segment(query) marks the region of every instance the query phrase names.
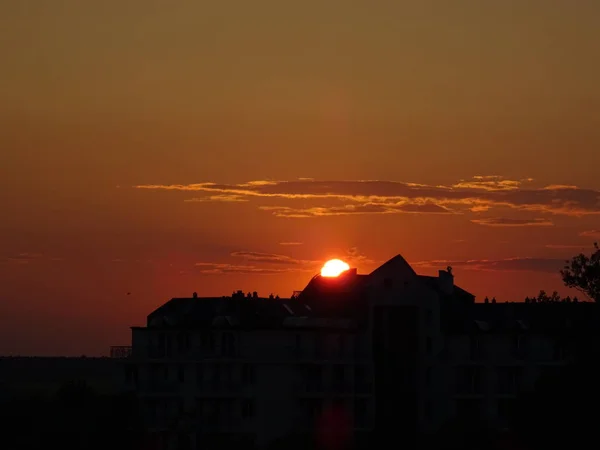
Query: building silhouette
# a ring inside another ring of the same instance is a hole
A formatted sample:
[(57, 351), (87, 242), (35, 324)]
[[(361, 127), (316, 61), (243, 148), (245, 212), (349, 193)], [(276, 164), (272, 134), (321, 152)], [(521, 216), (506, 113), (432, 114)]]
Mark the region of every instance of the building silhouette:
[(418, 275), (399, 254), (366, 276), (352, 269), (335, 278), (315, 276), (302, 291), (295, 292), (291, 298), (261, 297), (239, 291), (226, 298), (174, 298), (148, 315), (146, 327), (132, 327), (132, 355), (126, 359), (127, 385), (136, 392), (141, 403), (144, 422), (160, 448), (205, 448), (220, 439), (261, 448), (290, 437), (310, 436), (332, 448), (364, 439), (380, 439), (388, 444), (415, 441), (419, 436), (435, 434), (454, 419), (472, 423), (484, 422), (499, 429), (508, 427), (518, 394), (532, 388), (540, 375), (557, 370), (574, 356), (573, 349), (598, 321), (595, 303), (475, 303), (475, 296), (455, 284), (451, 268), (440, 270), (437, 277)]

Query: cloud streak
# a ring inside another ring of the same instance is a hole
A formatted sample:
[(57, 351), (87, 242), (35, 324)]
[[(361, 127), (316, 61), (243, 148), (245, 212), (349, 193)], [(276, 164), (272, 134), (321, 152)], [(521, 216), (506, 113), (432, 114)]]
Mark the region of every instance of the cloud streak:
[(531, 219), (523, 219), (501, 218), (483, 218), (481, 219), (472, 219), (471, 222), (481, 225), (487, 226), (502, 227), (515, 227), (538, 226), (554, 226), (553, 222), (549, 220), (541, 218)]
[(582, 250), (589, 246), (585, 245), (562, 244), (549, 244), (545, 245), (546, 248), (555, 249), (577, 249)]
[(514, 258), (491, 260), (482, 259), (476, 260), (445, 260), (423, 261), (410, 264), (415, 267), (435, 268), (449, 266), (466, 270), (491, 271), (507, 271), (511, 272), (518, 271), (525, 271), (551, 273), (558, 273), (565, 265), (565, 259), (550, 258), (516, 257)]
[(281, 268), (283, 269), (275, 268), (258, 267), (254, 265), (242, 265), (221, 263), (199, 262), (195, 264), (195, 266), (200, 274), (209, 275), (241, 274), (252, 274), (256, 275), (265, 274), (279, 274), (289, 272), (289, 269)]
[[(323, 264), (324, 260), (297, 259), (287, 255), (253, 251), (234, 251), (229, 256), (244, 260), (244, 264), (208, 262), (197, 262), (195, 266), (199, 273), (211, 275), (236, 273), (241, 274), (276, 274), (296, 272), (318, 273)], [(337, 255), (348, 263), (353, 267), (373, 264), (377, 262), (372, 260), (359, 251), (355, 246)]]
[(26, 265), (34, 262), (49, 261), (56, 262), (63, 261), (63, 258), (48, 256), (41, 253), (31, 252), (22, 252), (20, 253), (14, 254), (4, 257), (0, 257), (0, 264), (21, 265)]
[[(342, 181), (299, 180), (291, 181), (254, 181), (237, 184), (202, 183), (182, 185), (137, 185), (136, 189), (176, 191), (202, 193), (206, 196), (195, 197), (194, 201), (241, 201), (254, 199), (295, 201), (300, 200), (314, 204), (300, 207), (290, 204), (271, 206), (261, 204), (261, 209), (268, 211), (279, 217), (300, 218), (339, 215), (416, 213), (439, 214), (485, 211), (495, 208), (509, 208), (517, 210), (560, 215), (581, 216), (600, 213), (600, 191), (580, 188), (575, 186), (551, 185), (536, 188), (531, 186), (532, 179), (512, 180), (497, 176), (477, 176), (470, 180), (462, 180), (455, 184), (447, 186), (436, 186), (405, 182), (368, 180)], [(339, 203), (332, 206), (331, 202)]]
[(584, 237), (600, 238), (600, 230), (588, 230), (580, 233), (579, 236)]
[(231, 253), (231, 256), (242, 258), (247, 261), (271, 264), (295, 265), (314, 264), (319, 262), (312, 261), (295, 259), (289, 256), (277, 254), (246, 251), (238, 251)]

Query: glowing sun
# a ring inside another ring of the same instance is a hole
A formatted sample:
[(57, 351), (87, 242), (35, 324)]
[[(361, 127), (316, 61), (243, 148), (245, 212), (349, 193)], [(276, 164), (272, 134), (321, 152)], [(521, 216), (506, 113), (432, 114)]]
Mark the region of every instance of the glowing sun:
[(350, 266), (345, 262), (341, 260), (337, 259), (328, 260), (324, 265), (321, 270), (321, 276), (326, 277), (337, 277), (342, 273), (350, 269)]

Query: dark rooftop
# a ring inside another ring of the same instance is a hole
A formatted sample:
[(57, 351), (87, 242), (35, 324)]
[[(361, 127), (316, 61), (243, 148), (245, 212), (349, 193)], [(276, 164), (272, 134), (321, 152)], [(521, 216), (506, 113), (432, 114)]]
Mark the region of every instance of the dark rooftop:
[(390, 277), (398, 277), (406, 283), (412, 280), (435, 291), (441, 299), (441, 327), (449, 333), (495, 332), (513, 330), (517, 332), (535, 330), (542, 332), (554, 332), (575, 327), (584, 330), (595, 329), (600, 309), (593, 303), (475, 303), (475, 296), (453, 283), (451, 269), (439, 272), (439, 277), (417, 275), (403, 257), (398, 254), (368, 275), (358, 274), (356, 269), (351, 269), (336, 277), (314, 276), (303, 290), (294, 293), (291, 298), (268, 297), (263, 299), (256, 292), (246, 295), (240, 290), (227, 297), (198, 298), (195, 293), (191, 298), (174, 298), (158, 308), (147, 317), (147, 327), (190, 328), (228, 327), (253, 329), (268, 328), (325, 328), (346, 329), (366, 326), (368, 314), (367, 292), (374, 282), (385, 282)]

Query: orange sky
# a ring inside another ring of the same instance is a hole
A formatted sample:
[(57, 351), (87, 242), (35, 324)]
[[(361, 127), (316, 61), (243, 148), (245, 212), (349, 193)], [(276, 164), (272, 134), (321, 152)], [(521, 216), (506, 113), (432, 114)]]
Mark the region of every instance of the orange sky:
[(432, 274), (451, 263), (458, 283), (481, 298), (494, 295), (500, 300), (519, 300), (542, 289), (564, 291), (557, 274), (561, 261), (600, 240), (600, 152), (600, 29), (597, 25), (600, 5), (596, 0), (416, 1), (377, 2), (308, 0), (291, 5), (280, 1), (168, 2), (129, 0), (99, 2), (26, 0), (0, 3), (0, 202), (0, 354), (102, 354), (112, 345), (129, 343), (129, 326), (143, 324), (146, 314), (173, 295), (223, 295), (239, 289), (286, 295), (303, 287), (326, 259), (340, 256), (365, 273), (399, 252), (421, 273)]

